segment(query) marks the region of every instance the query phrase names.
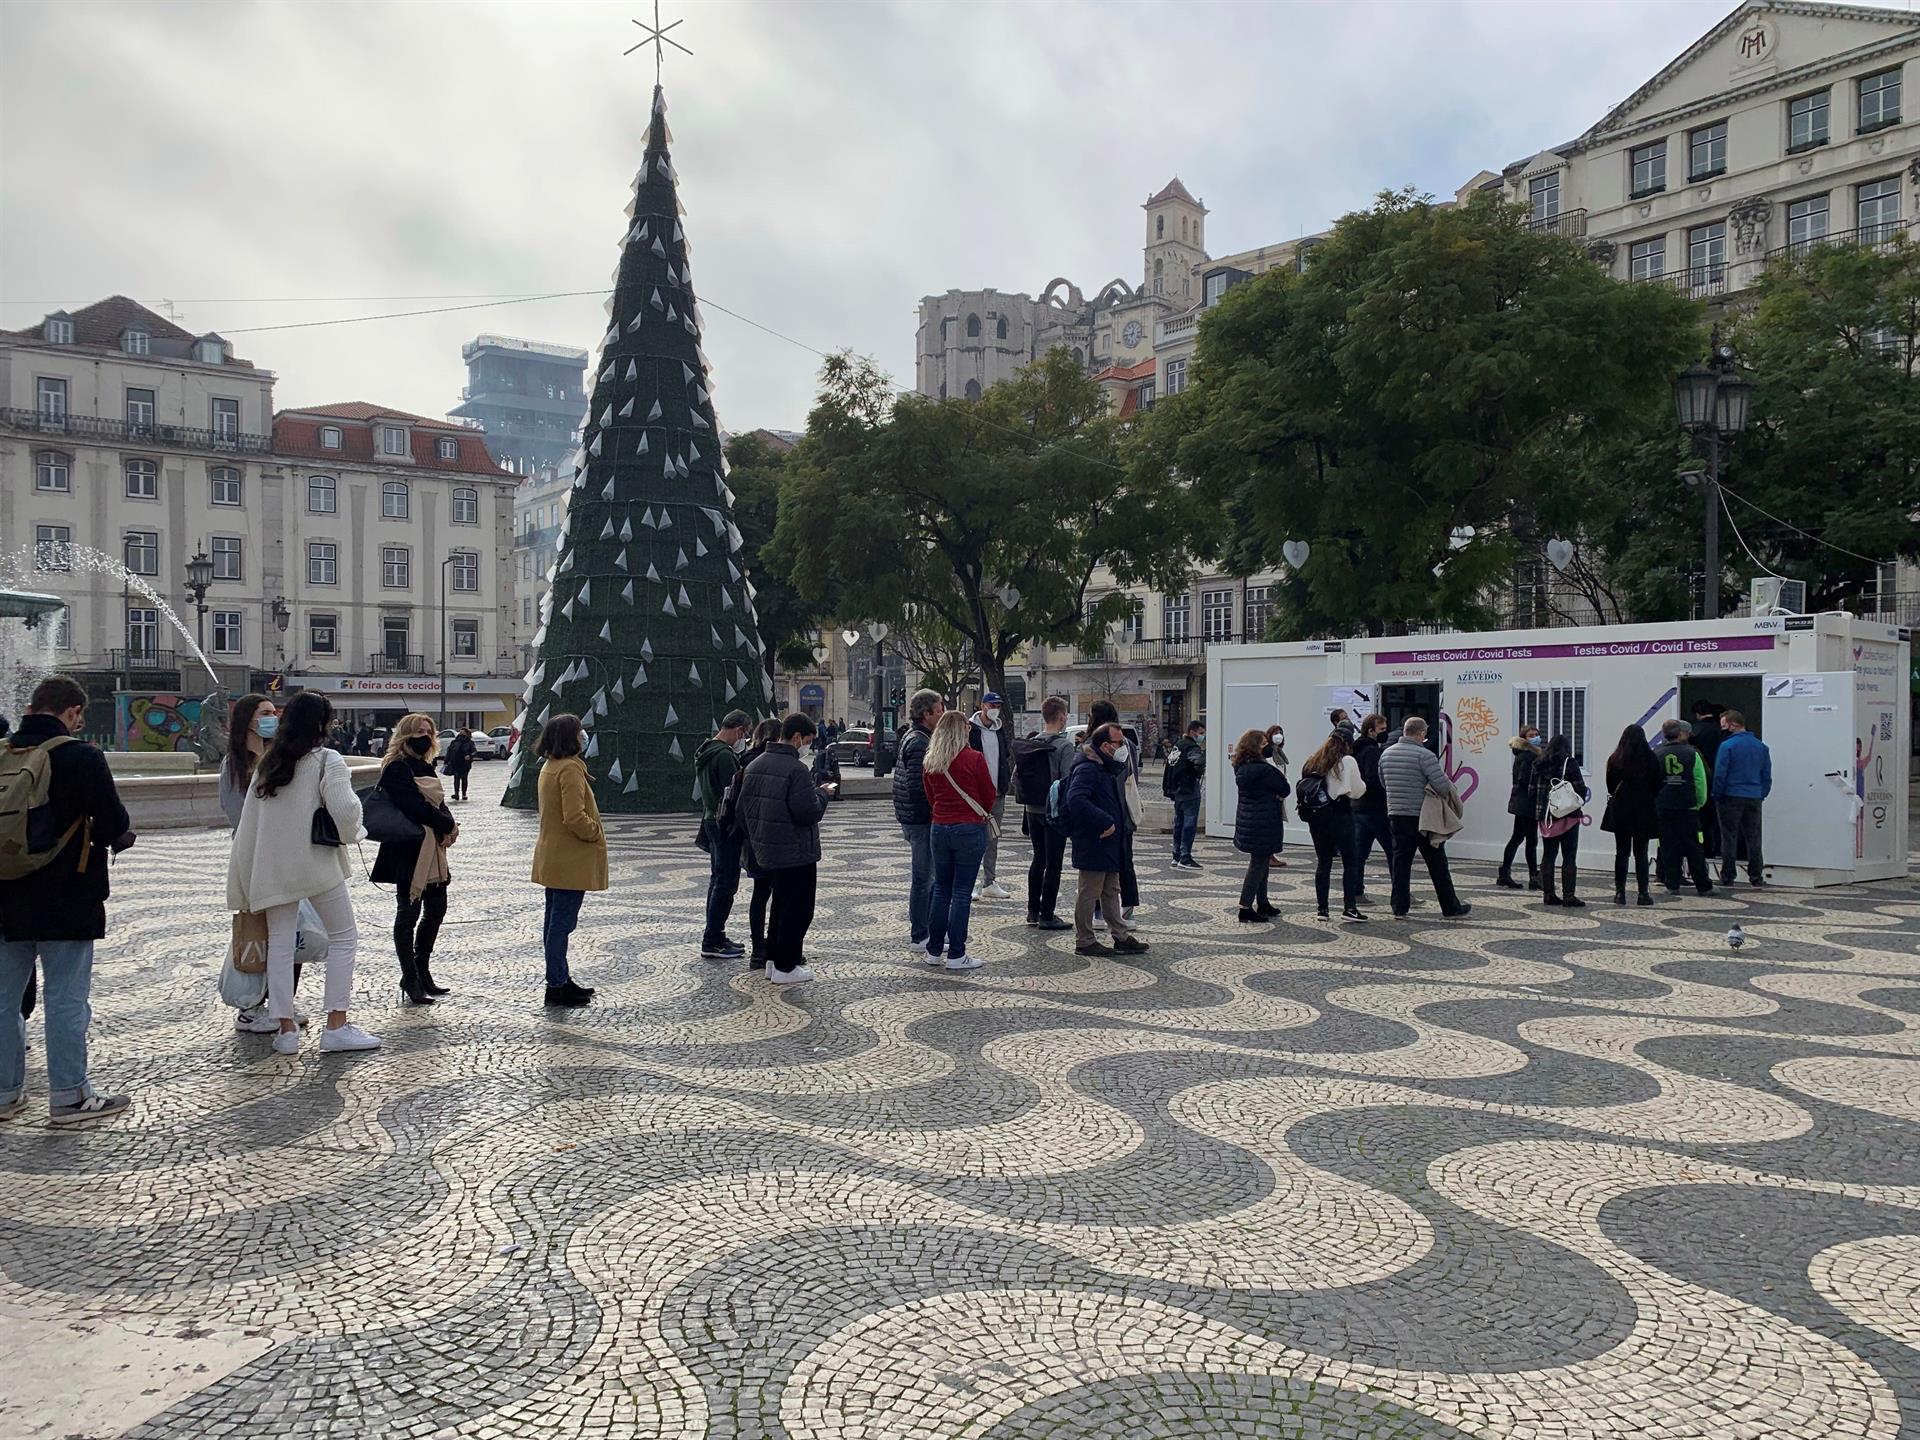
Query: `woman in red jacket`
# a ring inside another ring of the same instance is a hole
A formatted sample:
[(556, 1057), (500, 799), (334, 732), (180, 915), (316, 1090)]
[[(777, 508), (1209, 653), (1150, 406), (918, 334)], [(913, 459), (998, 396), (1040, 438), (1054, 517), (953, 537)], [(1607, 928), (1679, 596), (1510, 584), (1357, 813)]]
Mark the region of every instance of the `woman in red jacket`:
[(944, 948), (947, 971), (967, 971), (985, 963), (965, 952), (974, 881), (985, 856), (996, 790), (983, 756), (969, 746), (968, 721), (958, 709), (945, 712), (934, 728), (924, 756), (922, 782), (932, 808), (929, 842), (933, 879), (927, 946), (927, 964), (940, 964)]

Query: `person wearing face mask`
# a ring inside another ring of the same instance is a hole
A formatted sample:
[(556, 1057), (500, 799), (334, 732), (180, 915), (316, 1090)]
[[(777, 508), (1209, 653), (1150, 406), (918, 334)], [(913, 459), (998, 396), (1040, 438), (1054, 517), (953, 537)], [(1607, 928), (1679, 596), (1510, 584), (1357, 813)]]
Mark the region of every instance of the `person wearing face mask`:
[[(1128, 821), (1124, 785), (1130, 777), (1130, 747), (1123, 729), (1111, 723), (1090, 730), (1084, 755), (1069, 772), (1063, 806), (1078, 883), (1074, 917), (1076, 953), (1091, 956), (1144, 953), (1148, 948), (1127, 923), (1120, 890), (1123, 839)], [(1114, 942), (1111, 949), (1097, 941), (1093, 929), (1094, 905), (1100, 905)]]
[[(259, 760), (278, 731), (279, 710), (267, 696), (256, 692), (241, 696), (233, 705), (229, 725), (228, 749), (219, 773), (219, 802), (231, 828), (237, 828), (243, 811), (246, 793)], [(271, 1016), (268, 997), (263, 993), (260, 1003), (236, 1011), (236, 1029), (249, 1033), (269, 1034), (278, 1032), (278, 1022)]]
[[(1525, 724), (1509, 743), (1513, 756), (1510, 794), (1507, 809), (1513, 820), (1512, 832), (1506, 844), (1496, 882), (1502, 888), (1539, 890), (1540, 884), (1533, 779), (1543, 740), (1538, 727)], [(1524, 842), (1530, 882), (1523, 888), (1512, 874), (1512, 865), (1516, 852)]]
[(1361, 723), (1353, 755), (1366, 788), (1364, 795), (1355, 801), (1353, 814), (1357, 863), (1360, 868), (1360, 902), (1365, 903), (1368, 898), (1364, 888), (1366, 864), (1376, 839), (1391, 867), (1392, 837), (1385, 790), (1379, 775), (1379, 763), (1388, 727), (1387, 717), (1376, 712), (1368, 715)]
[[(89, 1085), (87, 1039), (94, 946), (105, 934), (109, 855), (132, 843), (132, 831), (105, 758), (94, 746), (74, 738), (85, 722), (88, 694), (71, 678), (56, 676), (40, 681), (32, 693), (25, 716), (0, 753), (0, 784), (10, 796), (34, 788), (33, 771), (45, 769), (48, 849), (14, 851), (0, 859), (0, 992), (8, 998), (0, 1011), (0, 1121), (26, 1111), (25, 1021), (19, 1006), (37, 962), (43, 971), (49, 1118), (52, 1125), (80, 1124), (126, 1110), (129, 1097), (95, 1094)], [(23, 808), (10, 838), (25, 848), (29, 838)]]
[(1204, 722), (1196, 720), (1187, 724), (1185, 738), (1178, 741), (1166, 762), (1163, 790), (1174, 806), (1173, 856), (1172, 865), (1176, 869), (1198, 870), (1202, 868), (1192, 855), (1197, 829), (1206, 759)]
[(1237, 795), (1234, 829), (1234, 847), (1250, 857), (1241, 892), (1238, 919), (1241, 923), (1268, 923), (1278, 912), (1268, 897), (1269, 872), (1283, 835), (1284, 800), (1291, 788), (1283, 770), (1274, 763), (1277, 749), (1268, 732), (1249, 730), (1238, 739), (1231, 756)]
[(443, 762), (443, 769), (446, 776), (453, 781), (453, 800), (464, 803), (468, 798), (468, 782), (477, 752), (470, 728), (463, 725), (457, 729), (454, 739), (449, 743)]
[[(1140, 795), (1138, 781), (1141, 765), (1139, 750), (1127, 737), (1122, 728), (1124, 760), (1127, 770), (1123, 786), (1123, 821), (1120, 834), (1122, 843), (1119, 885), (1124, 920), (1131, 920), (1140, 899), (1134, 851), (1135, 834), (1144, 814), (1144, 803)], [(1101, 726), (1119, 725), (1118, 709), (1110, 700), (1095, 701), (1089, 710), (1089, 733)]]
[(746, 712), (736, 709), (723, 716), (718, 731), (698, 748), (693, 759), (702, 806), (702, 829), (711, 864), (700, 955), (710, 959), (739, 959), (746, 953), (743, 946), (726, 935), (726, 925), (740, 884), (742, 835), (736, 830), (730, 836), (715, 822), (718, 808), (740, 766), (739, 753), (744, 750), (751, 719)]
[(995, 823), (989, 829), (986, 851), (981, 865), (979, 887), (974, 894), (975, 899), (998, 900), (1010, 899), (1012, 892), (997, 881), (998, 828), (1003, 818), (1005, 799), (1011, 776), (1011, 757), (1010, 734), (1002, 726), (1002, 700), (995, 691), (982, 693), (979, 709), (969, 721), (967, 745), (982, 756), (994, 786), (994, 798), (991, 814)]
[(423, 830), (419, 840), (382, 842), (370, 878), (375, 882), (395, 885), (396, 909), (393, 933), (403, 993), (410, 1004), (425, 1005), (449, 991), (435, 982), (430, 967), (432, 952), (447, 909), (450, 871), (446, 850), (458, 840), (459, 828), (445, 802), (444, 790), (432, 764), (438, 738), (432, 718), (417, 712), (404, 717), (393, 727), (378, 784), (397, 809)]
[[(1279, 771), (1285, 777), (1291, 764), (1285, 749), (1285, 733), (1283, 727), (1276, 724), (1267, 728), (1265, 735), (1268, 748), (1267, 763)], [(1288, 864), (1282, 854), (1287, 813), (1285, 798), (1289, 791), (1283, 789), (1278, 809), (1281, 822), (1270, 863), (1272, 869), (1287, 868)]]

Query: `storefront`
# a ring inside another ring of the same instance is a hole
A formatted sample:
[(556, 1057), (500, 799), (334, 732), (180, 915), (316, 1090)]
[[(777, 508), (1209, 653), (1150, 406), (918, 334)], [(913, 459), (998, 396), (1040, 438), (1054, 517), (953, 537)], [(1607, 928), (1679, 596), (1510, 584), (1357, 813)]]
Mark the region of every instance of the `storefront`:
[(389, 725), (413, 710), (439, 717), (443, 709), (447, 726), (467, 725), (480, 731), (509, 724), (513, 717), (513, 707), (523, 683), (521, 677), (448, 677), (443, 694), (439, 676), (288, 675), (287, 691), (310, 690), (328, 695), (339, 718), (350, 724)]

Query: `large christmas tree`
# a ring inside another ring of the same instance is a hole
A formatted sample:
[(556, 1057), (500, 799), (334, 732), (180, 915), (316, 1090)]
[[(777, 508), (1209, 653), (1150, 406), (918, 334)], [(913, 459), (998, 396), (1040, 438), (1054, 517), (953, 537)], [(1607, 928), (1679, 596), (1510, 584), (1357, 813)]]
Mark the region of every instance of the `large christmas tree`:
[(539, 765), (531, 751), (540, 727), (554, 714), (577, 713), (589, 730), (586, 759), (602, 811), (664, 813), (698, 808), (693, 752), (731, 708), (761, 715), (773, 696), (756, 627), (752, 587), (737, 560), (740, 547), (692, 283), (661, 87), (656, 84), (645, 159), (636, 181), (577, 472), (523, 695), (518, 738), (503, 804), (534, 809)]

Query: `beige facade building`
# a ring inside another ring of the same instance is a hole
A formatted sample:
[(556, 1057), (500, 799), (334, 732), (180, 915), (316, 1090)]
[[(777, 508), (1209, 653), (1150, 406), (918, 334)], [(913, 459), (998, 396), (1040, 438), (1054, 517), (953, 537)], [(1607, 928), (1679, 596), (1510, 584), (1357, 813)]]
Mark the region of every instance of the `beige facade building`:
[[(512, 648), (512, 476), (492, 462), (477, 431), (360, 402), (273, 413), (273, 375), (237, 357), (218, 335), (195, 336), (125, 297), (114, 297), (0, 337), (0, 547), (10, 559), (10, 581), (66, 598), (51, 661), (84, 681), (102, 706), (92, 729), (107, 732), (113, 692), (206, 694), (217, 683), (234, 693), (274, 680), (330, 692), (342, 709), (374, 718), (437, 702), (444, 648), (452, 712), (502, 715), (519, 686)], [(150, 587), (198, 639), (215, 673), (210, 679), (144, 586)], [(204, 554), (211, 570), (200, 610), (187, 590), (188, 562)]]

